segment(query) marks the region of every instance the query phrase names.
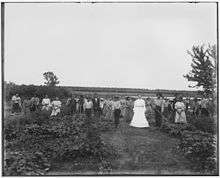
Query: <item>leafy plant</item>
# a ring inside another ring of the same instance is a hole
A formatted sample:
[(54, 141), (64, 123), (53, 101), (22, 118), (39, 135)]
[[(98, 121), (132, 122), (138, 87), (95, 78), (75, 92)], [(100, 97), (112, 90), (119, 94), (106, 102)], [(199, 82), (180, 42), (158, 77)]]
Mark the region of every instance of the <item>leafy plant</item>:
[[(36, 161), (34, 165), (30, 165), (31, 168), (24, 166), (20, 172), (20, 166), (21, 166), (20, 162), (31, 162), (32, 158), (35, 159), (35, 153), (38, 152), (50, 163), (56, 160), (63, 160), (65, 159), (74, 160), (77, 158), (82, 157), (97, 160), (97, 164), (105, 164), (104, 168), (105, 167), (110, 164), (106, 163), (108, 158), (114, 157), (116, 155), (115, 151), (111, 146), (106, 144), (100, 137), (100, 131), (97, 123), (89, 123), (85, 122), (85, 117), (81, 115), (76, 116), (56, 117), (40, 124), (36, 123), (32, 123), (24, 125), (22, 129), (17, 129), (13, 134), (13, 130), (9, 123), (7, 131), (6, 144), (5, 146), (7, 151), (6, 158), (8, 158), (12, 153), (17, 152), (23, 155), (23, 159), (11, 159), (11, 164), (6, 164), (7, 174), (12, 175), (26, 175), (28, 174), (35, 175), (34, 171), (40, 172), (36, 167), (43, 168), (37, 164), (41, 164), (41, 159), (39, 163)], [(27, 157), (31, 158), (29, 161)], [(42, 169), (42, 173), (44, 172)]]
[(162, 131), (167, 133), (172, 136), (179, 137), (181, 137), (183, 133), (185, 130), (194, 131), (195, 129), (195, 127), (193, 125), (185, 123), (180, 123), (176, 124), (174, 123), (164, 122), (161, 127), (161, 129)]
[(7, 152), (5, 162), (4, 176), (19, 176), (38, 175), (43, 175), (50, 169), (50, 165), (48, 161), (41, 152), (34, 152), (16, 151), (16, 152), (10, 151), (12, 152)]
[(193, 131), (195, 132), (189, 131), (184, 131), (181, 138), (181, 143), (180, 141), (179, 147), (184, 153), (185, 157), (189, 159), (193, 164), (193, 169), (198, 170), (202, 172), (215, 172), (216, 168), (216, 163), (215, 159), (217, 155), (215, 153), (216, 149), (214, 137), (211, 134), (202, 132), (203, 131)]
[(189, 118), (191, 124), (195, 126), (197, 130), (201, 130), (201, 131), (210, 133), (215, 134), (216, 132), (216, 130), (217, 128), (213, 117), (209, 117), (201, 116), (198, 118), (191, 116), (190, 119)]

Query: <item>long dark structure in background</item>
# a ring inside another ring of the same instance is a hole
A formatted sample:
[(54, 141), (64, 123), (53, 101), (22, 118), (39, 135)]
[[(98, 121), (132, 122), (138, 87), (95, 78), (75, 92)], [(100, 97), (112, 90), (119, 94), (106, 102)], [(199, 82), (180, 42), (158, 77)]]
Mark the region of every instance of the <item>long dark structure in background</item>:
[(110, 95), (129, 96), (135, 96), (139, 94), (140, 94), (147, 97), (148, 96), (155, 97), (158, 92), (162, 93), (165, 97), (173, 97), (176, 95), (181, 95), (184, 97), (200, 97), (199, 92), (197, 91), (176, 90), (170, 90), (158, 89), (152, 90), (148, 89), (130, 88), (117, 88), (99, 87), (78, 87), (64, 86), (64, 88), (68, 90), (70, 93), (77, 94), (86, 94), (90, 95), (91, 94), (96, 93), (99, 95)]

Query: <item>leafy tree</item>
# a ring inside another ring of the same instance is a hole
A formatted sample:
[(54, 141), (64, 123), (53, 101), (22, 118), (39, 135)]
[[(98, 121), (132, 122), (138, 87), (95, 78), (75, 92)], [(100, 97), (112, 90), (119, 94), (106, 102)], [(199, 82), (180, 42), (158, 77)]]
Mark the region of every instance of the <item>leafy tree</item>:
[(214, 89), (215, 89), (218, 87), (216, 86), (217, 82), (217, 49), (216, 45), (209, 45), (208, 48), (207, 52), (209, 56), (211, 61), (212, 61), (214, 70), (213, 71), (213, 75)]
[(56, 86), (54, 85), (59, 84), (58, 77), (52, 72), (45, 72), (43, 75), (45, 80), (47, 81), (43, 83), (46, 84), (48, 86)]
[(197, 88), (202, 87), (202, 94), (206, 96), (213, 96), (216, 83), (216, 57), (216, 47), (214, 44), (213, 46), (209, 45), (206, 49), (203, 44), (202, 46), (194, 46), (192, 47), (192, 51), (187, 51), (188, 53), (192, 58), (192, 62), (191, 66), (192, 68), (190, 72), (184, 76), (187, 80), (191, 82), (195, 82), (195, 85), (191, 85), (188, 87), (195, 87)]

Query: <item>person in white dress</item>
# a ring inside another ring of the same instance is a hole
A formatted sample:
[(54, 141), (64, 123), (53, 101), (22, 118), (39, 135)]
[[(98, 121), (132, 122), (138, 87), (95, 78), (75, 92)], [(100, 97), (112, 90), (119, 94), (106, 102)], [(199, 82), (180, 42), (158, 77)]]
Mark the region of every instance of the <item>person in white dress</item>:
[(143, 128), (144, 127), (149, 127), (149, 124), (145, 116), (146, 107), (145, 105), (145, 101), (140, 97), (142, 96), (138, 96), (138, 98), (139, 99), (135, 100), (134, 105), (133, 112), (134, 110), (134, 115), (130, 124), (130, 126)]

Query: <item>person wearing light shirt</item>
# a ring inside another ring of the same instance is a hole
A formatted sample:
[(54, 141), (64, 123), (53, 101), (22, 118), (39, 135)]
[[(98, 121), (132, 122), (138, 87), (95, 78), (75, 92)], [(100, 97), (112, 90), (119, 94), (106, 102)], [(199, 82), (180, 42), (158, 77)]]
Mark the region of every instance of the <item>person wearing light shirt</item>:
[(50, 100), (46, 94), (45, 97), (42, 101), (42, 110), (47, 110), (48, 111), (49, 110), (51, 105)]
[(207, 98), (203, 98), (201, 101), (201, 115), (205, 116), (209, 116), (209, 113), (207, 107), (208, 109), (208, 99)]
[(92, 118), (91, 117), (92, 112), (93, 104), (92, 100), (89, 98), (87, 99), (86, 99), (84, 103), (84, 107), (85, 113), (88, 119)]
[(175, 123), (187, 123), (186, 119), (185, 108), (185, 104), (183, 102), (181, 97), (180, 96), (178, 100), (175, 104), (175, 108), (176, 112), (175, 117)]
[(60, 111), (62, 103), (61, 102), (57, 96), (56, 99), (51, 103), (52, 107), (52, 111), (51, 116), (56, 116), (60, 113), (61, 109)]
[(17, 94), (13, 96), (12, 99), (12, 113), (17, 113), (21, 112), (21, 99), (18, 94)]

